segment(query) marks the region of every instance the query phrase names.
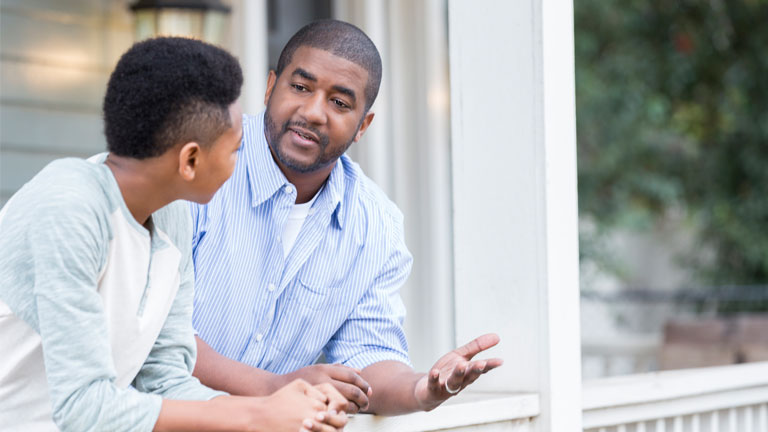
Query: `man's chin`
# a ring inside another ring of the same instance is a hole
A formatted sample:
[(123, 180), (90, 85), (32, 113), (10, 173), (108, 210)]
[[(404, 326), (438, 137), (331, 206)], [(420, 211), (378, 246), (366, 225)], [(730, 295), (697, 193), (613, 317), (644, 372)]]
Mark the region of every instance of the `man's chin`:
[(297, 173), (309, 173), (317, 170), (319, 167), (316, 160), (307, 160), (296, 158), (291, 157), (287, 155), (281, 155), (280, 160), (283, 166)]
[(320, 167), (316, 156), (303, 154), (294, 154), (290, 151), (286, 151), (286, 146), (283, 146), (278, 153), (277, 156), (282, 165), (291, 170), (298, 173), (308, 173), (316, 170)]

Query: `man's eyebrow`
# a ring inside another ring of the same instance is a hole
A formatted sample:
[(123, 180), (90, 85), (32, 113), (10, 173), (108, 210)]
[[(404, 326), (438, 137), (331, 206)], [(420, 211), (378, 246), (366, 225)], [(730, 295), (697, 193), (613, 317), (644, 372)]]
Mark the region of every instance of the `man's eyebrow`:
[[(331, 88), (336, 92), (346, 95), (351, 98), (353, 103), (357, 102), (356, 101), (356, 93), (352, 89), (339, 85), (335, 85)], [(291, 75), (300, 77), (313, 82), (317, 82), (317, 78), (309, 72), (301, 68), (296, 68)]]
[(351, 98), (353, 103), (356, 102), (356, 96), (355, 92), (351, 89), (342, 86), (336, 85), (335, 85), (331, 88), (336, 92), (341, 93), (350, 97)]
[(297, 75), (301, 77), (310, 81), (316, 82), (317, 78), (312, 74), (308, 72), (301, 68), (297, 68), (292, 72), (292, 76), (296, 76)]

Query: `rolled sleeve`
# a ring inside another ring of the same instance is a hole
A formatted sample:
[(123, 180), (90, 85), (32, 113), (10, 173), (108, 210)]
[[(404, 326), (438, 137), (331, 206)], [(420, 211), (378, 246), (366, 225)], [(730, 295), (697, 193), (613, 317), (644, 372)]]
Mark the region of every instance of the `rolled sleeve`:
[(394, 360), (410, 365), (407, 341), (403, 325), (406, 313), (405, 307), (399, 294), (400, 288), (408, 278), (412, 265), (412, 256), (406, 248), (402, 232), (402, 223), (398, 221), (388, 229), (389, 237), (388, 258), (372, 281), (371, 285), (361, 298), (354, 310), (325, 347), (324, 353), (329, 363), (341, 363), (354, 368), (364, 368), (374, 363), (387, 360)]

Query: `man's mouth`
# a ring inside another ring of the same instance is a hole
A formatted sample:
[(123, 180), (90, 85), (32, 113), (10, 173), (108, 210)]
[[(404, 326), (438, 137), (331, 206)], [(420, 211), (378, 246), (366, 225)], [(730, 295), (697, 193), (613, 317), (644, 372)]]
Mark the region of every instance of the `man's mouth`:
[(296, 128), (289, 128), (289, 130), (301, 138), (308, 141), (312, 141), (315, 143), (319, 143), (319, 141), (318, 137), (314, 134), (308, 131), (302, 129)]

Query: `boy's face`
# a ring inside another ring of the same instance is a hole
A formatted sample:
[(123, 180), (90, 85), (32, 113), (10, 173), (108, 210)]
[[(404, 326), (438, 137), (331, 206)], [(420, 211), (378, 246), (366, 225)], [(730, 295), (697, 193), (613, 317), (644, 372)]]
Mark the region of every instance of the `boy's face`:
[(195, 178), (196, 187), (194, 192), (195, 196), (191, 200), (203, 204), (209, 202), (216, 192), (233, 173), (242, 139), (242, 112), (239, 102), (236, 102), (229, 107), (230, 121), (231, 127), (224, 132), (210, 147), (202, 150), (203, 156), (200, 161)]

